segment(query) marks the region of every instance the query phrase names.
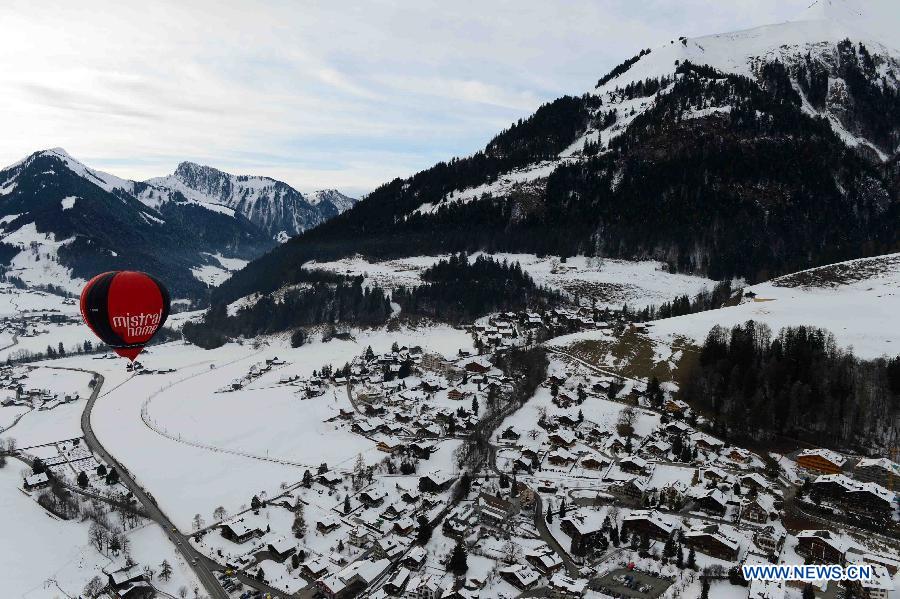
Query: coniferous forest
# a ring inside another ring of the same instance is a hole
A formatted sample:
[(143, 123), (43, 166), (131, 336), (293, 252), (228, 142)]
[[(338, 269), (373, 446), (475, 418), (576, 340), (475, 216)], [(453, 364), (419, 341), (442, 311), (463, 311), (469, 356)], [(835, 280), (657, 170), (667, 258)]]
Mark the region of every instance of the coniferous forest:
[(858, 443), (871, 451), (873, 445), (883, 445), (900, 430), (900, 357), (863, 360), (855, 357), (851, 351), (837, 347), (833, 335), (822, 328), (800, 326), (781, 329), (775, 336), (765, 324), (749, 321), (730, 330), (717, 325), (709, 332), (701, 349), (699, 365), (683, 384), (683, 397), (714, 420), (719, 432), (735, 439), (746, 436), (759, 440), (781, 435), (835, 447), (853, 447)]
[(562, 300), (559, 294), (537, 285), (518, 263), (511, 264), (485, 256), (478, 256), (472, 263), (464, 252), (437, 263), (422, 274), (423, 284), (412, 288), (398, 288), (393, 294), (393, 298), (401, 307), (404, 313), (414, 314), (438, 319), (452, 323), (470, 322), (476, 318), (492, 312), (514, 311), (529, 308), (543, 308)]

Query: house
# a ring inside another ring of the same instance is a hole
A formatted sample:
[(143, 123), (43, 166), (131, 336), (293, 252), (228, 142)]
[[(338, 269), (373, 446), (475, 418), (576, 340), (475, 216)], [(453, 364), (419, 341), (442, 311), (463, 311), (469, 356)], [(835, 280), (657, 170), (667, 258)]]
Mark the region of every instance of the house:
[(704, 554), (730, 561), (737, 561), (740, 552), (741, 546), (736, 535), (727, 534), (719, 525), (707, 525), (687, 531), (683, 536), (683, 542), (688, 546)]
[(505, 567), (498, 570), (499, 575), (508, 582), (521, 590), (528, 590), (536, 585), (540, 577), (536, 571), (529, 567), (523, 564), (516, 564)]
[(571, 538), (571, 553), (582, 556), (599, 544), (603, 534), (604, 519), (599, 511), (590, 510), (585, 512), (579, 512), (563, 518), (560, 523), (561, 530)]
[(694, 502), (696, 507), (702, 510), (715, 515), (723, 516), (727, 510), (727, 500), (723, 492), (717, 489), (702, 490), (694, 495)]
[(417, 576), (412, 578), (407, 585), (405, 594), (403, 595), (404, 599), (441, 599), (444, 595), (445, 585), (440, 577), (429, 575)]
[(339, 484), (344, 478), (338, 473), (334, 471), (328, 471), (317, 476), (317, 482), (325, 486), (333, 487)]
[(825, 449), (809, 449), (801, 451), (797, 456), (796, 461), (798, 466), (812, 472), (826, 474), (836, 474), (840, 473), (847, 460), (844, 456), (836, 452)]
[(764, 524), (768, 522), (771, 514), (775, 513), (774, 501), (771, 496), (761, 494), (752, 499), (745, 499), (741, 508), (740, 519), (749, 522), (759, 524)]
[(525, 560), (544, 576), (547, 576), (560, 569), (563, 565), (561, 558), (547, 545), (545, 544), (530, 550), (525, 553)]
[(424, 492), (439, 493), (445, 491), (450, 488), (456, 479), (454, 475), (447, 473), (442, 473), (439, 472), (427, 474), (419, 478), (419, 490)]
[(703, 478), (717, 483), (726, 479), (728, 475), (725, 471), (719, 468), (715, 467), (711, 467), (704, 470), (703, 474)]
[(412, 533), (416, 528), (416, 523), (408, 516), (399, 519), (395, 521), (392, 530), (394, 533), (402, 536), (406, 536)]
[(510, 426), (501, 433), (500, 438), (506, 440), (517, 441), (522, 435), (517, 431), (511, 426)]
[(872, 576), (868, 579), (858, 581), (858, 586), (862, 596), (871, 599), (887, 599), (890, 593), (895, 590), (895, 585), (890, 572), (883, 566), (870, 564)]
[(702, 432), (695, 432), (690, 437), (691, 440), (699, 450), (717, 452), (724, 447), (724, 443), (714, 437)]
[(107, 575), (110, 590), (120, 599), (148, 599), (155, 596), (155, 591), (147, 580), (146, 575), (142, 567), (136, 565), (129, 568), (123, 568), (111, 573)]
[(573, 432), (566, 430), (559, 430), (561, 431), (556, 431), (550, 434), (548, 438), (552, 444), (562, 447), (571, 447), (575, 444), (576, 438)]
[(622, 532), (631, 536), (635, 534), (663, 541), (667, 540), (670, 536), (678, 527), (676, 523), (653, 510), (636, 510), (631, 512), (623, 518), (622, 528)]
[(310, 580), (315, 580), (327, 574), (328, 572), (328, 562), (322, 557), (316, 557), (318, 558), (308, 560), (302, 563), (300, 569), (301, 574), (306, 578)]
[(339, 519), (332, 515), (328, 515), (320, 519), (316, 523), (316, 528), (321, 534), (326, 534), (340, 527), (341, 523)]
[(786, 531), (780, 523), (774, 522), (764, 526), (756, 531), (753, 537), (753, 540), (756, 546), (764, 551), (769, 555), (775, 555), (779, 553), (786, 537)]
[(242, 516), (241, 518), (222, 524), (220, 530), (222, 537), (230, 541), (238, 544), (242, 544), (253, 538), (258, 537), (263, 535), (263, 531), (259, 527), (254, 524), (248, 524)]
[(741, 476), (740, 481), (743, 486), (757, 491), (761, 491), (768, 488), (769, 484), (763, 476), (755, 472)]
[(482, 374), (486, 373), (491, 370), (490, 364), (486, 364), (484, 360), (474, 359), (466, 362), (464, 369), (468, 372), (478, 374)]
[(895, 488), (900, 487), (900, 465), (886, 458), (879, 458), (875, 459), (866, 458), (859, 460), (854, 468), (853, 473), (854, 478), (863, 482), (873, 482), (885, 487), (889, 487), (889, 479), (893, 478)]
[(659, 458), (663, 458), (666, 457), (671, 449), (671, 444), (667, 442), (659, 440), (653, 440), (644, 447), (645, 451)]
[(577, 456), (563, 448), (559, 448), (550, 452), (547, 457), (547, 461), (554, 466), (567, 467), (572, 465), (577, 460)]
[(275, 561), (283, 562), (291, 555), (297, 551), (296, 543), (285, 537), (281, 537), (268, 543), (267, 546), (269, 552)]
[(411, 572), (406, 568), (401, 566), (385, 584), (383, 588), (389, 595), (398, 595), (404, 592), (407, 585), (411, 578)]
[(682, 415), (689, 409), (689, 405), (685, 401), (681, 400), (671, 399), (667, 399), (664, 405), (664, 409), (668, 412), (672, 414)]
[(494, 494), (481, 492), (475, 504), (479, 522), (492, 526), (503, 526), (508, 524), (510, 518), (519, 512), (518, 506), (514, 501), (508, 500)]
[(24, 481), (23, 486), (26, 491), (31, 491), (41, 489), (49, 486), (50, 482), (48, 476), (45, 472), (37, 474), (33, 474), (25, 478)]
[(799, 555), (803, 556), (813, 563), (834, 564), (844, 564), (847, 551), (855, 545), (839, 534), (826, 530), (805, 530), (798, 533), (796, 551)]
[(623, 457), (619, 462), (619, 468), (624, 472), (632, 474), (646, 475), (649, 471), (649, 463), (644, 459), (635, 455)]
[(369, 508), (378, 506), (382, 504), (387, 495), (385, 491), (381, 489), (368, 489), (361, 492), (358, 496), (359, 501), (364, 505)]
[(609, 462), (604, 459), (603, 457), (598, 454), (592, 454), (585, 457), (581, 459), (581, 466), (588, 469), (594, 470), (598, 470), (605, 467), (609, 465)]
[(549, 581), (549, 585), (551, 592), (551, 596), (557, 598), (571, 598), (584, 596), (589, 581), (585, 579), (572, 579), (560, 571), (551, 577)]
[(896, 494), (873, 482), (857, 483), (856, 487), (844, 494), (844, 503), (848, 509), (857, 513), (880, 517), (889, 518), (893, 511), (896, 498)]
[(354, 597), (366, 589), (369, 585), (380, 577), (391, 565), (390, 561), (386, 559), (374, 560), (362, 559), (352, 563), (337, 573), (326, 575), (316, 580), (316, 587), (327, 599), (342, 599), (346, 597)]
[(419, 569), (424, 564), (427, 557), (427, 552), (422, 546), (416, 545), (410, 550), (401, 562), (404, 567), (414, 571)]

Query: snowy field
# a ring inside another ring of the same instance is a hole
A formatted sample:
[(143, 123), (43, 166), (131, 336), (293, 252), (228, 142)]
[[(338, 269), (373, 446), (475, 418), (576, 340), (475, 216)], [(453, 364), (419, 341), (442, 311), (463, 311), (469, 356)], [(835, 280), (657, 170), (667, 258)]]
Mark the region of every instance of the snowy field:
[[(626, 303), (632, 308), (638, 308), (671, 300), (678, 295), (695, 295), (704, 288), (712, 288), (716, 282), (705, 278), (667, 272), (663, 263), (651, 261), (634, 262), (609, 259), (597, 259), (581, 256), (568, 258), (564, 264), (556, 257), (540, 258), (532, 254), (512, 254), (500, 253), (491, 255), (496, 259), (519, 263), (538, 283), (568, 293), (573, 297), (577, 295), (583, 304), (590, 305), (591, 299), (596, 298), (598, 305), (619, 308)], [(363, 276), (367, 284), (380, 286), (387, 289), (421, 284), (421, 272), (445, 256), (422, 256), (370, 263), (361, 256), (329, 262), (310, 262), (303, 266), (308, 269), (321, 269), (352, 276)]]
[[(192, 517), (198, 512), (207, 517), (220, 504), (233, 514), (256, 493), (278, 494), (283, 484), (298, 483), (306, 467), (325, 463), (350, 469), (358, 453), (371, 463), (384, 457), (369, 440), (321, 420), (333, 414), (337, 405), (349, 406), (343, 387), (316, 399), (300, 400), (289, 386), (275, 386), (279, 379), (292, 374), (307, 375), (326, 364), (341, 366), (371, 345), (376, 352), (387, 351), (393, 342), (450, 354), (462, 347), (471, 349), (471, 337), (450, 327), (432, 327), (416, 330), (358, 332), (354, 341), (314, 342), (294, 350), (277, 341), (261, 349), (233, 344), (209, 351), (178, 343), (155, 347), (140, 359), (150, 369), (176, 368), (175, 373), (132, 376), (124, 371), (124, 360), (96, 360), (89, 357), (72, 357), (55, 363), (103, 372), (106, 380), (92, 415), (92, 425), (100, 441), (155, 497), (162, 508), (182, 530), (190, 530)], [(256, 380), (251, 388), (237, 392), (214, 393), (222, 387), (246, 374), (250, 367), (275, 356), (289, 363)]]
[[(14, 518), (4, 518), (4, 542), (0, 544), (0, 562), (2, 569), (0, 580), (0, 596), (27, 599), (55, 599), (62, 596), (77, 597), (91, 578), (116, 562), (101, 554), (89, 543), (88, 524), (79, 520), (67, 521), (59, 520), (49, 514), (30, 496), (22, 491), (20, 471), (25, 467), (17, 460), (10, 460), (6, 468), (0, 469), (0, 510), (5, 515), (15, 514)], [(157, 571), (163, 558), (172, 565), (173, 574), (168, 583), (155, 578), (154, 583), (174, 596), (182, 584), (192, 588), (196, 582), (188, 566), (176, 554), (173, 547), (158, 526), (150, 524), (128, 532), (132, 556), (137, 563), (150, 565)]]
[(687, 337), (700, 344), (715, 324), (729, 327), (752, 319), (767, 324), (775, 335), (780, 328), (787, 326), (811, 325), (831, 330), (840, 346), (852, 347), (857, 356), (865, 358), (900, 354), (900, 330), (897, 317), (900, 312), (900, 253), (876, 258), (856, 260), (780, 278), (747, 288), (757, 295), (738, 306), (657, 321), (651, 328), (651, 336), (661, 340), (669, 340), (677, 336)]

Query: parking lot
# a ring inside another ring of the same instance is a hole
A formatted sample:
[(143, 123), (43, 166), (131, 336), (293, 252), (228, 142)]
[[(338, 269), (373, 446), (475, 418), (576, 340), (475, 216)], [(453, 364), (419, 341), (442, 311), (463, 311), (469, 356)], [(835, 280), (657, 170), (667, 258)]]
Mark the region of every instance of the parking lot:
[[(600, 590), (615, 597), (630, 597), (640, 599), (657, 599), (674, 581), (656, 577), (650, 574), (621, 568), (610, 572), (604, 576), (591, 582), (591, 589)], [(625, 578), (626, 574), (634, 577), (634, 584), (629, 586)]]

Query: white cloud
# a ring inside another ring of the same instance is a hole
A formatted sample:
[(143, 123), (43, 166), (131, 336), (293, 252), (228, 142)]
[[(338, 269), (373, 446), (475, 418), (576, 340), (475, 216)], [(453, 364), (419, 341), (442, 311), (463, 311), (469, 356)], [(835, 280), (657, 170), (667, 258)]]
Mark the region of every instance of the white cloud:
[(140, 2), (58, 1), (0, 3), (0, 132), (0, 163), (8, 164), (39, 148), (61, 146), (83, 160), (126, 177), (143, 178), (168, 173), (182, 159), (200, 160), (223, 168), (276, 176), (304, 189), (326, 186), (361, 191), (430, 165), (436, 160), (474, 151), (500, 129), (556, 96), (586, 92), (598, 77), (642, 47), (657, 46), (678, 35), (698, 35), (783, 20), (805, 6), (805, 0), (735, 0), (731, 2), (674, 0), (635, 3), (624, 0), (413, 2)]

